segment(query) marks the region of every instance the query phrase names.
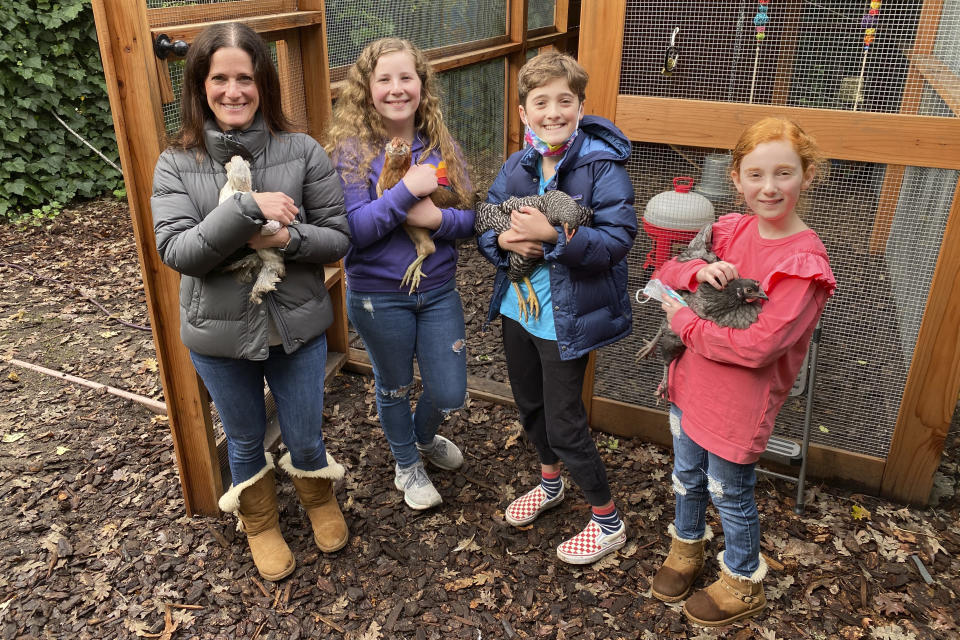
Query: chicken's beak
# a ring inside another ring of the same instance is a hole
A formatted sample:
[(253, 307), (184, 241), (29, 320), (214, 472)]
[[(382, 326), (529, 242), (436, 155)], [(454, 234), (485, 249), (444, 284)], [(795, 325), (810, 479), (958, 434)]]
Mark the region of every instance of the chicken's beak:
[(768, 300), (768, 296), (761, 290), (759, 290), (757, 295), (756, 297), (757, 299)]

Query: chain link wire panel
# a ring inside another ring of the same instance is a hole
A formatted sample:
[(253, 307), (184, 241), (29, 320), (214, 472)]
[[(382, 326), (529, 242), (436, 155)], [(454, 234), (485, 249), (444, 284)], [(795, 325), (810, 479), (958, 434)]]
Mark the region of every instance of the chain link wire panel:
[[(626, 10), (620, 94), (891, 113), (901, 112), (901, 103), (914, 103), (923, 97), (926, 83), (918, 74), (908, 75), (911, 51), (919, 52), (915, 62), (923, 62), (931, 51), (956, 72), (958, 65), (957, 43), (960, 32), (960, 3), (954, 0), (945, 1), (937, 31), (916, 36), (924, 0), (886, 0), (874, 17), (868, 14), (870, 2), (845, 0), (775, 0), (766, 5), (766, 23), (759, 17), (757, 0), (676, 2), (653, 0), (629, 0)], [(956, 94), (960, 89), (955, 77), (942, 79), (946, 88)], [(672, 74), (662, 73), (668, 58), (677, 58)], [(865, 48), (866, 31), (875, 28), (871, 45)], [(763, 40), (756, 40), (758, 25), (763, 27)], [(950, 112), (929, 115), (950, 116)]]
[[(802, 217), (818, 233), (827, 248), (838, 287), (824, 314), (812, 419), (812, 441), (863, 454), (885, 457), (889, 448), (930, 285), (958, 176), (957, 171), (912, 167), (907, 169), (886, 247), (881, 255), (871, 255), (868, 249), (886, 166), (879, 164), (833, 160), (827, 177), (808, 194)], [(634, 298), (634, 333), (628, 338), (601, 350), (598, 354), (595, 395), (649, 408), (658, 407), (654, 394), (663, 373), (662, 363), (656, 355), (638, 363), (635, 355), (644, 342), (655, 334), (664, 316), (656, 302), (640, 304)], [(724, 151), (643, 143), (636, 143), (627, 167), (635, 187), (638, 219), (643, 217), (645, 205), (654, 195), (672, 188), (672, 178), (681, 175), (700, 177), (706, 154)], [(628, 285), (631, 295), (646, 284), (654, 267), (642, 268), (649, 252), (654, 248), (652, 239), (641, 230), (628, 258), (630, 270)], [(778, 434), (800, 438), (804, 414), (803, 397), (788, 399), (777, 421)], [(725, 195), (713, 198), (717, 215), (740, 210), (731, 182)]]
[(379, 38), (391, 36), (408, 39), (423, 50), (471, 42), (506, 35), (506, 0), (327, 0), (326, 7), (329, 64), (334, 68), (351, 64), (366, 44)]
[(527, 11), (527, 29), (532, 30), (544, 27), (554, 26), (555, 22), (555, 0), (528, 0)]

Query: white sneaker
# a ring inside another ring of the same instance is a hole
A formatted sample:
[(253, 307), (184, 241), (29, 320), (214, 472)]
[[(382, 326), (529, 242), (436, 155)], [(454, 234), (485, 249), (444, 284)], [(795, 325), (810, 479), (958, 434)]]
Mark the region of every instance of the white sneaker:
[(413, 466), (401, 470), (398, 464), (395, 469), (395, 487), (404, 492), (404, 500), (409, 507), (416, 510), (427, 509), (438, 505), (442, 502), (442, 498), (435, 488), (426, 472), (422, 461), (417, 461)]
[(432, 447), (428, 445), (426, 446), (417, 443), (416, 446), (422, 457), (438, 468), (446, 470), (454, 470), (460, 467), (463, 463), (463, 456), (459, 448), (451, 440), (439, 435), (435, 435)]

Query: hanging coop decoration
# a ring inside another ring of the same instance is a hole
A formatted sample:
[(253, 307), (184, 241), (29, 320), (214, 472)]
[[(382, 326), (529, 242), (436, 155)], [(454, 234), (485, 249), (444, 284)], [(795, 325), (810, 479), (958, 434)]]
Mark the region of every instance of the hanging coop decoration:
[(704, 226), (715, 221), (714, 208), (711, 202), (704, 196), (691, 191), (694, 181), (690, 176), (674, 177), (674, 189), (654, 196), (647, 203), (643, 217), (643, 228), (653, 242), (653, 247), (646, 257), (643, 269), (651, 267), (656, 269), (685, 247)]

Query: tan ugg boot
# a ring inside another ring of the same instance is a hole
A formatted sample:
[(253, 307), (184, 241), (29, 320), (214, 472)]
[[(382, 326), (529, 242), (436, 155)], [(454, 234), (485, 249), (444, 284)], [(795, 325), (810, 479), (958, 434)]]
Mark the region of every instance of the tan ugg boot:
[(720, 578), (705, 589), (696, 592), (684, 603), (683, 612), (689, 620), (699, 625), (712, 627), (726, 625), (741, 619), (753, 616), (766, 608), (766, 602), (762, 582), (768, 567), (761, 556), (759, 568), (750, 577), (740, 577), (730, 571), (725, 564), (722, 551), (717, 557), (721, 567)]
[(686, 597), (704, 565), (704, 551), (706, 542), (714, 537), (711, 529), (708, 525), (702, 538), (694, 540), (679, 538), (672, 522), (667, 529), (672, 541), (669, 554), (655, 576), (651, 584), (651, 592), (654, 597), (665, 602), (676, 602)]
[(324, 552), (333, 552), (345, 547), (349, 536), (347, 525), (337, 502), (334, 490), (334, 481), (344, 477), (344, 468), (327, 453), (327, 467), (313, 471), (306, 471), (294, 468), (289, 451), (280, 458), (279, 466), (290, 475), (298, 495), (311, 523), (315, 542), (319, 549)]
[(266, 580), (277, 581), (289, 575), (295, 569), (295, 559), (280, 531), (278, 522), (277, 498), (275, 489), (273, 457), (267, 452), (266, 457), (267, 463), (265, 467), (250, 479), (230, 488), (219, 500), (219, 506), (222, 511), (236, 514), (241, 522), (238, 528), (245, 532), (254, 562), (261, 576)]

